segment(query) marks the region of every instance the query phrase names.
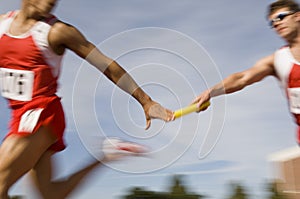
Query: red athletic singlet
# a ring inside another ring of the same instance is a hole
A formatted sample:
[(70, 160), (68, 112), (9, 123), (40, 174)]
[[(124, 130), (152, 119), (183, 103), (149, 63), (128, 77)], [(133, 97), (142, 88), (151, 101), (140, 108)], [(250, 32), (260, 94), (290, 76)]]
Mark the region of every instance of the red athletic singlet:
[(2, 95), (10, 100), (10, 105), (12, 106), (22, 104), (35, 98), (41, 96), (50, 96), (55, 94), (57, 90), (57, 81), (60, 69), (62, 56), (57, 55), (49, 48), (48, 39), (48, 34), (52, 25), (56, 20), (54, 17), (47, 21), (43, 22), (42, 21), (38, 22), (27, 32), (21, 35), (15, 36), (10, 34), (9, 31), (10, 25), (17, 14), (17, 12), (11, 12), (0, 24), (0, 61), (2, 85)]
[(275, 57), (274, 64), (276, 72), (280, 80), (282, 85), (286, 92), (289, 104), (290, 110), (290, 112), (294, 115), (295, 119), (295, 121), (299, 127), (298, 132), (297, 140), (300, 145), (300, 64), (293, 56), (291, 52), (289, 47), (284, 47), (275, 52)]
[(60, 103), (60, 99), (56, 95), (58, 85), (57, 81), (59, 76), (62, 57), (54, 53), (49, 46), (48, 39), (49, 32), (52, 26), (57, 20), (54, 16), (42, 21), (36, 22), (32, 28), (27, 32), (21, 35), (11, 35), (10, 30), (11, 24), (18, 13), (18, 10), (7, 14), (0, 23), (0, 78), (1, 92), (2, 96), (8, 99), (12, 112), (12, 116), (9, 135), (13, 134), (24, 135), (34, 133), (41, 125), (46, 125), (52, 129), (53, 133), (57, 136), (58, 140), (51, 149), (59, 151), (65, 147), (62, 138), (65, 125), (64, 114)]

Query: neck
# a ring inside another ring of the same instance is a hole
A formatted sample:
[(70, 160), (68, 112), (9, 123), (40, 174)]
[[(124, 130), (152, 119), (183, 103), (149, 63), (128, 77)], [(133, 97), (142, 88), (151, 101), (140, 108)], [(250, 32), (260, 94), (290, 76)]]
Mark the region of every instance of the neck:
[(295, 33), (295, 35), (286, 40), (291, 48), (300, 48), (300, 35), (297, 31), (297, 33)]
[(40, 15), (39, 14), (35, 7), (33, 6), (25, 0), (22, 3), (22, 5), (20, 11), (18, 15), (18, 20), (25, 22), (28, 21), (37, 21), (42, 19), (43, 17)]
[(35, 17), (38, 16), (33, 14), (38, 12), (33, 12), (34, 10), (32, 6), (28, 5), (27, 4), (25, 0), (24, 0), (22, 4), (22, 6), (20, 10), (17, 14), (15, 18), (10, 27), (10, 31), (9, 29), (10, 34), (15, 35), (21, 35), (29, 31), (39, 19), (39, 18)]
[(300, 46), (300, 23), (298, 23), (297, 28), (296, 26), (292, 32), (291, 30), (289, 34), (288, 34), (284, 37), (283, 37), (286, 41), (290, 47), (299, 46)]

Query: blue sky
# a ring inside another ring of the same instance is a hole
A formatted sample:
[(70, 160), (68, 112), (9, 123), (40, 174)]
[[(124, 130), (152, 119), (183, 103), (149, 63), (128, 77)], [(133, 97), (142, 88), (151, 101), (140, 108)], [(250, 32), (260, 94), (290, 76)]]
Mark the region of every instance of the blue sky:
[[(268, 78), (237, 93), (224, 97), (219, 97), (212, 100), (212, 106), (204, 113), (189, 115), (179, 120), (166, 124), (160, 121), (153, 121), (152, 127), (147, 131), (143, 129), (145, 122), (141, 107), (132, 99), (114, 86), (91, 66), (69, 51), (64, 58), (64, 64), (60, 80), (60, 91), (67, 118), (66, 141), (69, 147), (63, 152), (56, 155), (58, 171), (57, 177), (64, 176), (87, 163), (93, 151), (100, 149), (101, 136), (116, 136), (150, 146), (152, 152), (146, 157), (135, 157), (95, 170), (80, 189), (70, 196), (71, 199), (96, 198), (116, 199), (132, 186), (141, 186), (152, 190), (161, 191), (169, 186), (168, 181), (173, 174), (184, 174), (186, 184), (195, 192), (208, 195), (215, 199), (225, 198), (229, 182), (236, 180), (242, 181), (251, 193), (253, 198), (259, 198), (263, 193), (263, 183), (274, 175), (273, 168), (267, 159), (270, 154), (295, 145), (295, 126), (288, 110), (286, 101), (277, 81), (273, 78)], [(268, 26), (265, 16), (266, 7), (271, 1), (254, 0), (250, 1), (216, 0), (205, 1), (191, 0), (183, 1), (151, 0), (125, 0), (97, 1), (61, 0), (54, 12), (60, 19), (77, 27), (91, 41), (95, 44), (106, 54), (117, 60), (153, 98), (169, 108), (175, 110), (190, 103), (194, 97), (208, 87), (213, 85), (232, 73), (244, 70), (251, 66), (260, 58), (270, 54), (285, 43)], [(0, 136), (5, 137), (9, 115), (5, 100), (1, 98), (0, 104), (1, 113)], [(25, 193), (34, 198), (29, 180), (25, 176), (12, 190), (13, 194)], [(18, 8), (21, 0), (5, 0), (0, 2), (1, 13)]]

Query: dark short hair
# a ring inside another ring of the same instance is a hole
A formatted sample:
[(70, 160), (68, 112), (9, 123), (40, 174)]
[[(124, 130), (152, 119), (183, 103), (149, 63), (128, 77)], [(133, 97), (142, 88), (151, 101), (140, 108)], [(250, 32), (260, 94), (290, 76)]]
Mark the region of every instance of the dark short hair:
[(267, 12), (267, 17), (268, 17), (278, 10), (283, 8), (287, 8), (291, 11), (297, 12), (300, 11), (299, 5), (296, 1), (292, 0), (278, 0), (276, 1), (271, 4), (270, 5)]

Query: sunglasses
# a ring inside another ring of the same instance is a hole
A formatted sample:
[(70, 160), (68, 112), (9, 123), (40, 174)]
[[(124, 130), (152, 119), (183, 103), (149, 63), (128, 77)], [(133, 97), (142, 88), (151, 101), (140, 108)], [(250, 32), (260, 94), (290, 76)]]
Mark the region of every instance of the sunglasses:
[(279, 13), (276, 17), (270, 20), (269, 19), (269, 24), (271, 28), (274, 28), (274, 22), (282, 21), (284, 18), (295, 13), (295, 11), (287, 11)]

